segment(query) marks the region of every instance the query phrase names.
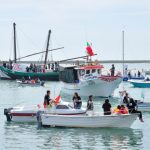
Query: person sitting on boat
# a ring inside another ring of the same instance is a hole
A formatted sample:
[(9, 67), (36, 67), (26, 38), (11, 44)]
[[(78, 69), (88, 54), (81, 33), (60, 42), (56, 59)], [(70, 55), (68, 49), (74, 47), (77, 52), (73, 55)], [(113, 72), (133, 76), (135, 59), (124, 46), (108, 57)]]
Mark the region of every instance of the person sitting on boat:
[(23, 76), (21, 80), (23, 82), (25, 82), (25, 78)]
[(90, 95), (88, 100), (87, 103), (87, 110), (93, 110), (94, 109), (93, 102), (93, 95)]
[(35, 81), (36, 83), (40, 83), (40, 79), (38, 78), (36, 78)]
[(128, 93), (125, 93), (125, 95), (123, 99), (123, 103), (127, 105), (129, 102), (129, 98)]
[(103, 105), (102, 106), (102, 107), (104, 111), (104, 115), (111, 115), (111, 104), (110, 104), (108, 99), (106, 99)]
[(134, 98), (130, 98), (130, 100), (128, 104), (127, 105), (129, 112), (130, 113), (139, 113), (139, 120), (142, 122), (144, 122), (142, 116), (142, 112), (137, 110), (136, 107), (137, 109), (137, 103), (132, 99)]
[(150, 81), (149, 77), (148, 77), (144, 80), (146, 81)]
[(77, 92), (75, 92), (73, 98), (72, 98), (75, 110), (76, 109), (80, 109), (82, 105), (81, 97), (79, 96)]
[(113, 114), (121, 114), (121, 106), (119, 105), (113, 110)]
[(33, 78), (31, 81), (32, 84), (35, 84), (36, 82)]
[(51, 107), (53, 102), (53, 99), (50, 98), (50, 90), (47, 90), (47, 92), (45, 96), (44, 97), (44, 108)]
[(128, 109), (123, 105), (121, 105), (120, 112), (122, 114), (128, 114)]

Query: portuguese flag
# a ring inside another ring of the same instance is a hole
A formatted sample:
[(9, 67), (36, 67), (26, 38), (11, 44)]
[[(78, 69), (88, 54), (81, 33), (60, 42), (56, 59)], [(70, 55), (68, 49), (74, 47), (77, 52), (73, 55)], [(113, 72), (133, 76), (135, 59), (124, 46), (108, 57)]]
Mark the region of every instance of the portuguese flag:
[(87, 45), (86, 50), (89, 55), (92, 56), (94, 55), (93, 51), (89, 43), (87, 41)]

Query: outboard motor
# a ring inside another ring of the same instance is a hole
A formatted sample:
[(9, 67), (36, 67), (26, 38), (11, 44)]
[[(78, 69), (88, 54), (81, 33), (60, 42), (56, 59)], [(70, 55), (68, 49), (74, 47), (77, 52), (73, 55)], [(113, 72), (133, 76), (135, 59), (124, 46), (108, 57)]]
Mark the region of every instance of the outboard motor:
[(40, 129), (42, 126), (41, 114), (45, 112), (43, 111), (41, 111), (39, 110), (36, 115), (37, 117), (37, 122), (38, 124), (37, 129)]
[(10, 113), (10, 111), (13, 109), (11, 108), (7, 108), (9, 109), (4, 109), (4, 115), (6, 115), (7, 121), (10, 122), (12, 118), (12, 117)]

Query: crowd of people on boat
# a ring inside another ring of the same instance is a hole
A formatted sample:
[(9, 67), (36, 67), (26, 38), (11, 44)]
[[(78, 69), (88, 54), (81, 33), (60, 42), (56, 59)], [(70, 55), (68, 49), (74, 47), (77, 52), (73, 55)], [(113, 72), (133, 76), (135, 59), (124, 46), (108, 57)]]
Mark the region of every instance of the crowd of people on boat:
[(28, 66), (26, 68), (26, 72), (45, 72), (47, 69), (50, 70), (57, 72), (59, 70), (59, 66), (58, 62), (55, 62), (51, 64), (50, 63), (46, 65), (37, 65), (32, 63)]
[[(142, 116), (142, 112), (140, 111), (138, 111), (137, 106), (137, 101), (132, 98), (131, 99), (128, 95), (128, 93), (126, 93), (123, 99), (123, 104), (119, 105), (117, 105), (117, 107), (113, 109), (112, 108), (111, 103), (110, 105), (109, 99), (105, 99), (105, 101), (102, 106), (103, 112), (104, 110), (104, 115), (106, 115), (117, 114), (115, 115), (124, 114), (135, 113), (139, 114), (139, 120), (142, 122), (144, 122)], [(73, 107), (76, 109), (81, 109), (82, 105), (82, 101), (81, 98), (77, 92), (75, 92), (72, 99), (73, 103)], [(47, 106), (52, 106), (52, 104), (54, 100), (50, 98), (50, 91), (48, 90), (44, 98), (44, 104), (45, 108)], [(87, 111), (93, 111), (94, 108), (93, 99), (94, 98), (93, 95), (91, 95), (88, 97), (87, 104)]]
[[(48, 69), (49, 70), (51, 70), (55, 72), (59, 71), (59, 63), (57, 62), (53, 62), (55, 63), (49, 63), (46, 65), (38, 65), (31, 63), (30, 64), (30, 65), (25, 68), (26, 70), (26, 72), (44, 72)], [(3, 62), (3, 67), (4, 67), (11, 70), (13, 69), (13, 62), (11, 61), (7, 62), (9, 63)]]

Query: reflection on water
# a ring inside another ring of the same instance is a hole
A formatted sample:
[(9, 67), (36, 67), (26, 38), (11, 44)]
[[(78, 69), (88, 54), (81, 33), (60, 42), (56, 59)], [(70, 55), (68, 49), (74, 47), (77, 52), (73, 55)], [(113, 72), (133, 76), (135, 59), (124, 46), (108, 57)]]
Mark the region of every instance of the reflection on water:
[(4, 148), (7, 149), (32, 149), (36, 150), (43, 149), (69, 149), (87, 149), (91, 150), (96, 149), (108, 149), (112, 150), (121, 149), (142, 149), (142, 144), (143, 134), (141, 129), (130, 129), (100, 128), (95, 129), (87, 128), (42, 128), (41, 130), (37, 130), (35, 125), (27, 124), (9, 123), (5, 123), (4, 126), (5, 126), (5, 130), (4, 135), (5, 133), (5, 143)]

